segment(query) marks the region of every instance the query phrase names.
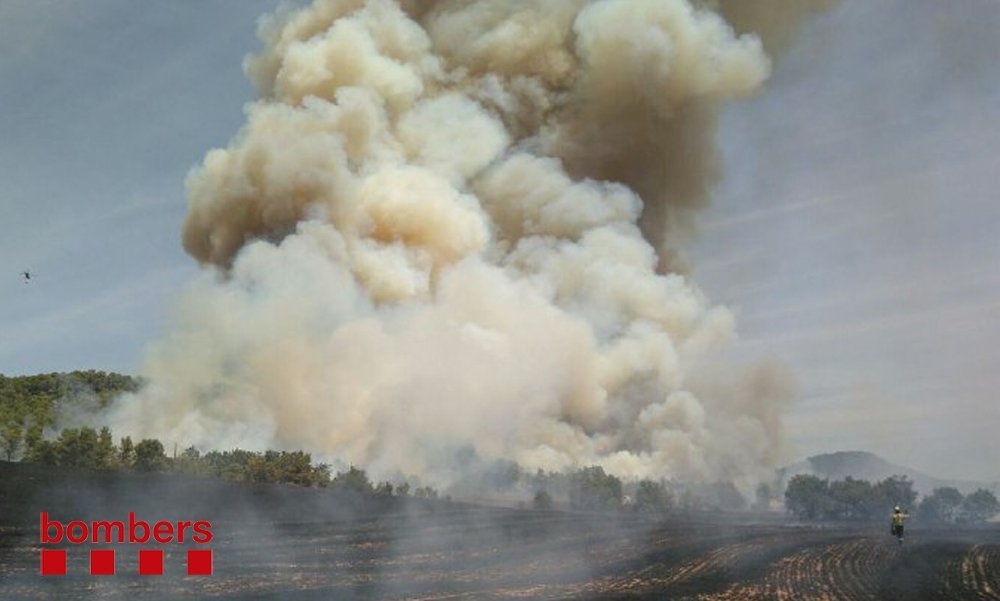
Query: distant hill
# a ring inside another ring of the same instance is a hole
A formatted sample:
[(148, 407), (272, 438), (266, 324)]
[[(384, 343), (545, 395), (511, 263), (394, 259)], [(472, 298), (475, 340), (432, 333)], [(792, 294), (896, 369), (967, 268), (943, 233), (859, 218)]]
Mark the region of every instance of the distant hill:
[(911, 468), (894, 464), (872, 453), (863, 451), (843, 451), (813, 456), (779, 470), (779, 479), (783, 484), (797, 474), (809, 474), (833, 480), (842, 480), (849, 476), (873, 482), (885, 479), (894, 475), (905, 476), (913, 481), (915, 490), (922, 495), (929, 494), (936, 488), (948, 486), (953, 487), (966, 494), (980, 488), (985, 488), (996, 493), (1000, 490), (1000, 483), (964, 480), (953, 480), (938, 478)]

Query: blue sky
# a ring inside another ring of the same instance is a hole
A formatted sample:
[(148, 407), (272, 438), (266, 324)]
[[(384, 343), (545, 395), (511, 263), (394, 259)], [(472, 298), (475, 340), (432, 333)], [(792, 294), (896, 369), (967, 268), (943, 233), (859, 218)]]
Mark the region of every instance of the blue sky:
[[(792, 457), (841, 449), (869, 449), (904, 464), (945, 476), (1000, 479), (1000, 369), (1000, 62), (1000, 4), (986, 0), (943, 3), (934, 0), (847, 1), (810, 24), (760, 97), (726, 110), (719, 135), (727, 169), (691, 254), (696, 278), (711, 298), (738, 310), (741, 336), (732, 353), (740, 359), (776, 358), (790, 366), (799, 382), (798, 400), (787, 418)], [(20, 374), (88, 368), (136, 372), (146, 344), (157, 339), (170, 314), (171, 300), (198, 269), (179, 247), (180, 226), (185, 210), (183, 179), (209, 148), (224, 145), (244, 120), (241, 107), (254, 94), (241, 69), (242, 56), (256, 48), (255, 19), (277, 2), (260, 0), (182, 0), (171, 2), (0, 0), (0, 374)], [(21, 283), (20, 270), (36, 274), (30, 285)]]
[[(3, 0), (0, 4), (0, 259), (7, 280), (0, 287), (0, 373), (16, 374), (90, 367), (123, 371), (136, 370), (144, 343), (158, 336), (172, 296), (197, 269), (179, 247), (180, 227), (185, 211), (183, 178), (209, 148), (224, 144), (244, 120), (240, 107), (254, 94), (241, 69), (242, 56), (256, 47), (256, 18), (276, 3), (239, 0), (188, 1), (144, 4), (115, 0), (79, 2)], [(32, 285), (23, 285), (16, 277), (22, 269), (36, 273)]]
[(866, 2), (846, 0), (836, 10), (815, 20), (777, 71), (765, 95), (730, 110), (721, 130), (727, 173), (703, 222), (703, 232), (694, 254), (698, 280), (714, 299), (738, 308), (741, 340), (734, 352), (742, 358), (772, 356), (791, 366), (800, 384), (800, 397), (786, 424), (800, 453), (864, 448), (935, 474), (1000, 479), (1000, 404), (1000, 343), (1000, 67), (992, 57), (999, 56), (1000, 4), (987, 2), (944, 3), (929, 1)]

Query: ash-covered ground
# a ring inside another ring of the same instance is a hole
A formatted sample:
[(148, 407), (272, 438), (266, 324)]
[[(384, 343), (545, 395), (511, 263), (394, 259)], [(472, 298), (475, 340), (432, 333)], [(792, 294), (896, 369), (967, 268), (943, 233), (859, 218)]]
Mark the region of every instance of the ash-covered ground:
[[(899, 547), (884, 528), (802, 526), (769, 519), (704, 514), (656, 520), (634, 513), (589, 514), (491, 508), (439, 501), (347, 497), (323, 491), (278, 487), (255, 488), (226, 482), (155, 475), (40, 472), (28, 466), (3, 464), (0, 498), (0, 599), (23, 599), (617, 599), (1000, 599), (1000, 531), (995, 526), (969, 530), (930, 530), (911, 523), (905, 544)], [(38, 572), (40, 510), (62, 520), (126, 519), (129, 510), (146, 520), (211, 520), (216, 573), (201, 577), (185, 575), (185, 544), (166, 545), (165, 576), (136, 576), (136, 550), (149, 546), (118, 544), (117, 576), (89, 576), (86, 552), (95, 545), (54, 545), (68, 548), (68, 576), (43, 578)]]

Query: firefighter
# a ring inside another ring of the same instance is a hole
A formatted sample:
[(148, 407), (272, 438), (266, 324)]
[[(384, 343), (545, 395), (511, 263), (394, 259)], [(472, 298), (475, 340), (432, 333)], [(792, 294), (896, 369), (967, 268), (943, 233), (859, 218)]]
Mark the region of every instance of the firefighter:
[(891, 534), (897, 537), (899, 543), (902, 544), (904, 531), (904, 522), (909, 516), (907, 513), (903, 512), (899, 506), (895, 506), (894, 509), (891, 520)]

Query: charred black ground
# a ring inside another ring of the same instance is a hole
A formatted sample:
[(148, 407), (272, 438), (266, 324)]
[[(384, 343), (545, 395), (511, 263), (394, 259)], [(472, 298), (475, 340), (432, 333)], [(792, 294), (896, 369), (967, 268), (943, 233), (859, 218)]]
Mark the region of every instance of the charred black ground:
[[(901, 548), (880, 528), (798, 526), (775, 519), (700, 514), (655, 521), (633, 513), (590, 514), (503, 509), (410, 498), (375, 499), (281, 486), (260, 487), (158, 474), (78, 474), (0, 463), (0, 598), (7, 599), (186, 599), (776, 599), (995, 599), (1000, 593), (1000, 531), (995, 527), (964, 530), (926, 530), (913, 523)], [(99, 578), (87, 575), (86, 545), (71, 550), (68, 577), (38, 576), (38, 511), (48, 511), (61, 520), (121, 519), (131, 510), (146, 519), (208, 519), (213, 523), (216, 574), (201, 578), (183, 576), (185, 544), (168, 546), (164, 577), (134, 577), (136, 545), (119, 545), (119, 576)]]

